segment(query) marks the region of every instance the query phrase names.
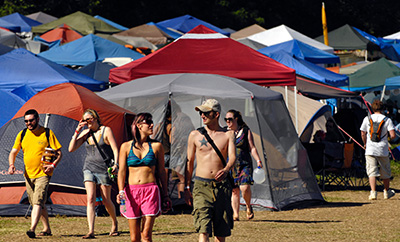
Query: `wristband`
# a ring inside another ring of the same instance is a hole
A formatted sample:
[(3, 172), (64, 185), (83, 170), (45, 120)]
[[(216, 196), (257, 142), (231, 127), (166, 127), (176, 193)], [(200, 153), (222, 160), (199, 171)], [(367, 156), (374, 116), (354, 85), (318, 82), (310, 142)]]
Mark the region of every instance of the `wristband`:
[(190, 190), (190, 186), (186, 186), (185, 188), (186, 190)]
[(56, 168), (56, 165), (53, 163), (50, 165), (54, 168)]
[(79, 134), (79, 131), (75, 130), (75, 133), (78, 134)]
[(124, 190), (120, 190), (119, 193), (120, 194), (125, 193), (125, 191)]
[(14, 164), (9, 164), (9, 167), (14, 166)]

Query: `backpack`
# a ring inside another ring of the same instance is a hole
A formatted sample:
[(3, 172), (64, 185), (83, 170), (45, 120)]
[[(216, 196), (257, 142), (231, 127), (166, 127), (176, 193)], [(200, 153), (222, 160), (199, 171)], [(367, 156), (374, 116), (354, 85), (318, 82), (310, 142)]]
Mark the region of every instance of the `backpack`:
[[(48, 147), (50, 147), (50, 144), (49, 139), (50, 133), (49, 128), (45, 128), (46, 136), (48, 143)], [(27, 130), (27, 128), (24, 128), (24, 129), (21, 134), (21, 140), (20, 138), (21, 147), (22, 149), (22, 142)]]
[(371, 141), (376, 142), (380, 142), (385, 135), (386, 137), (386, 134), (385, 134), (382, 136), (381, 137), (382, 127), (383, 125), (388, 118), (386, 117), (379, 122), (373, 122), (372, 118), (370, 117), (369, 116), (370, 127), (369, 134), (370, 132), (370, 137)]

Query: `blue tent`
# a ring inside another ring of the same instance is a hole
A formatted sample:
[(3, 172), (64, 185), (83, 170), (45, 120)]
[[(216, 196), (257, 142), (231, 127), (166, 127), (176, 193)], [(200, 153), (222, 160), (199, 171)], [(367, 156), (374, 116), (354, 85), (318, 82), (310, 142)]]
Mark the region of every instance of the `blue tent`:
[(124, 31), (129, 29), (112, 21), (98, 15), (97, 15), (95, 16), (94, 17), (94, 18), (99, 19), (114, 27), (123, 31)]
[(16, 32), (21, 32), (21, 27), (15, 24), (13, 24), (7, 21), (0, 18), (0, 27), (5, 28), (11, 31)]
[(27, 101), (37, 93), (34, 89), (27, 85), (23, 85), (11, 91), (14, 94), (18, 96), (25, 101)]
[(6, 21), (12, 24), (19, 26), (21, 32), (29, 32), (31, 31), (31, 27), (40, 25), (43, 24), (39, 22), (30, 18), (26, 17), (25, 16), (18, 13), (14, 13), (0, 18), (1, 19)]
[(201, 20), (189, 15), (186, 15), (178, 17), (171, 19), (162, 21), (157, 23), (159, 25), (166, 28), (171, 28), (183, 33), (187, 33), (188, 32), (194, 28), (199, 25), (203, 25), (210, 29), (225, 35), (229, 37), (230, 33), (223, 30), (211, 24)]
[(102, 38), (92, 34), (86, 36), (58, 47), (51, 48), (50, 50), (37, 54), (40, 56), (59, 64), (70, 65), (80, 65), (84, 66), (89, 64), (95, 61), (101, 61), (106, 58), (113, 57), (127, 57), (136, 60), (144, 56), (137, 52), (127, 48), (121, 45), (108, 40)]
[(28, 85), (36, 91), (40, 91), (48, 87), (58, 84), (68, 82), (77, 84), (85, 87), (93, 91), (99, 91), (104, 90), (105, 86), (103, 82), (92, 79), (82, 74), (76, 72), (68, 68), (50, 61), (44, 58), (36, 56), (32, 53), (25, 49), (20, 48), (0, 56), (0, 89), (7, 90), (12, 90), (25, 84)]
[(340, 58), (333, 54), (324, 51), (297, 40), (293, 40), (287, 41), (282, 43), (266, 47), (258, 50), (260, 52), (267, 55), (278, 50), (283, 50), (294, 56), (298, 58), (303, 59), (316, 64), (322, 63), (326, 64), (333, 63), (340, 63)]
[(23, 105), (25, 101), (16, 95), (8, 91), (2, 90), (0, 90), (0, 111), (1, 109), (0, 116), (0, 127), (1, 127), (12, 118)]
[(304, 77), (324, 83), (336, 87), (348, 85), (348, 77), (345, 75), (338, 74), (316, 65), (306, 60), (301, 59), (295, 56), (294, 57), (283, 50), (279, 50), (268, 54), (269, 57), (291, 68), (296, 70), (296, 74)]
[(98, 61), (92, 63), (77, 70), (76, 71), (87, 76), (96, 80), (102, 81), (108, 83), (109, 81), (109, 73), (110, 69), (117, 67), (114, 64), (110, 63), (105, 63)]

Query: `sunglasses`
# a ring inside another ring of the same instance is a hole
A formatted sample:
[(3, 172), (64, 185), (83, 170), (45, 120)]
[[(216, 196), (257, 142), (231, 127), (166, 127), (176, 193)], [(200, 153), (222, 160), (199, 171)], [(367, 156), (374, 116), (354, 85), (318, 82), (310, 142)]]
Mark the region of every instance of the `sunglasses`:
[(30, 122), (31, 123), (35, 120), (37, 120), (35, 118), (33, 119), (24, 120), (25, 123), (29, 123)]
[(205, 112), (201, 111), (199, 111), (200, 117), (203, 113), (205, 116), (208, 116), (212, 111)]
[(233, 122), (234, 119), (232, 118), (224, 118), (225, 122), (229, 122), (227, 121), (232, 122)]
[(84, 123), (85, 122), (93, 121), (94, 119), (92, 116), (91, 118), (83, 119)]
[(153, 120), (142, 120), (141, 123), (145, 123), (149, 125), (153, 124)]

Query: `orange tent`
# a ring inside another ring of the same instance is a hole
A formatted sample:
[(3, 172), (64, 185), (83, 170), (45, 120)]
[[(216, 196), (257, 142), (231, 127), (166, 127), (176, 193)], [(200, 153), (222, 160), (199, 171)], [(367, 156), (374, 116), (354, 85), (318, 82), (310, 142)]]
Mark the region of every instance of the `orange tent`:
[(77, 32), (67, 25), (63, 23), (63, 25), (50, 31), (49, 31), (39, 37), (49, 42), (58, 41), (56, 40), (61, 40), (61, 44), (67, 43), (78, 39), (82, 37), (82, 35)]

